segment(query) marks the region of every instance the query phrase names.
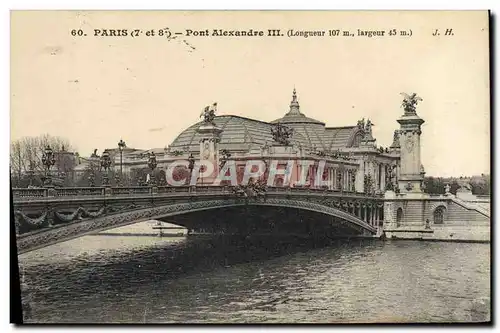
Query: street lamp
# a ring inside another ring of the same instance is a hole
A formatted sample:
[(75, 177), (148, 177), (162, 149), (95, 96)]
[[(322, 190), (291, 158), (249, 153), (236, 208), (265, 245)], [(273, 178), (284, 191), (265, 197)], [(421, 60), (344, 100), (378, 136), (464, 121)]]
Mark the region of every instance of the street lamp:
[(33, 185), (34, 169), (33, 163), (34, 162), (30, 161), (28, 174), (29, 178), (29, 187), (32, 187)]
[(123, 149), (126, 148), (126, 144), (121, 138), (119, 142), (118, 141), (118, 146), (120, 153), (120, 178), (123, 179), (123, 167), (122, 169), (123, 161)]
[(221, 152), (222, 157), (221, 158), (221, 162), (219, 166), (220, 169), (222, 169), (228, 160), (231, 155), (226, 149), (223, 149)]
[(52, 181), (50, 175), (50, 167), (54, 165), (56, 161), (55, 158), (53, 151), (49, 145), (48, 144), (42, 156), (42, 162), (43, 164), (46, 168), (46, 175), (45, 180), (44, 182), (46, 186), (50, 186)]
[(100, 164), (101, 162), (101, 168), (105, 169), (104, 170), (103, 175), (103, 181), (102, 181), (104, 186), (109, 186), (109, 179), (108, 172), (111, 165), (111, 159), (108, 151), (106, 150), (103, 153), (102, 152)]
[(151, 170), (151, 172), (150, 181), (151, 185), (155, 185), (154, 172), (155, 167), (156, 169), (157, 164), (156, 155), (153, 153), (155, 152), (151, 152), (149, 156), (148, 165)]
[(115, 182), (116, 186), (120, 186), (121, 185), (120, 180), (120, 176), (117, 174), (115, 174)]
[(94, 187), (95, 185), (95, 177), (94, 172), (95, 171), (91, 170), (88, 177), (89, 185), (90, 187)]
[[(190, 153), (190, 156), (188, 158), (188, 168), (190, 171), (190, 179), (192, 178), (192, 172), (194, 168), (195, 160), (195, 159), (192, 153)], [(188, 180), (188, 184), (190, 181), (190, 180)]]
[(203, 177), (204, 173), (206, 170), (206, 169), (205, 165), (200, 165), (199, 171), (201, 178), (201, 186), (203, 186)]

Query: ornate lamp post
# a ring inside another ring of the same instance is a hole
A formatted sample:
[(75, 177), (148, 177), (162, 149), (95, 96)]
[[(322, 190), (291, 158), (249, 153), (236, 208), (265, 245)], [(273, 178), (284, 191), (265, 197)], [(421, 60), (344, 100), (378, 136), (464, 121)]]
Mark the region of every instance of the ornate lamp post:
[(90, 172), (88, 177), (89, 185), (90, 187), (94, 187), (95, 185), (95, 176), (93, 170), (90, 171), (92, 172)]
[(44, 182), (45, 187), (46, 186), (51, 186), (52, 180), (50, 176), (50, 169), (55, 163), (56, 162), (55, 157), (53, 151), (49, 145), (48, 144), (42, 156), (42, 162), (43, 164), (46, 168), (46, 174)]
[(28, 174), (29, 180), (29, 187), (32, 187), (33, 185), (34, 169), (33, 163), (34, 162), (30, 161)]
[[(190, 171), (190, 180), (192, 176), (192, 172), (194, 168), (195, 160), (195, 159), (192, 153), (190, 153), (190, 156), (188, 158), (188, 168)], [(189, 179), (188, 183), (188, 185), (190, 181)]]
[(220, 169), (222, 169), (228, 160), (231, 155), (226, 149), (223, 149), (221, 152), (222, 157), (221, 158), (221, 162), (219, 166)]
[(153, 187), (155, 184), (154, 173), (154, 169), (157, 167), (157, 163), (156, 156), (154, 153), (155, 152), (151, 152), (149, 156), (148, 165), (151, 170), (150, 182)]
[(103, 175), (103, 185), (105, 186), (109, 186), (109, 174), (108, 176), (109, 169), (111, 165), (111, 159), (108, 151), (106, 150), (103, 153), (102, 152), (100, 164), (101, 162), (101, 168), (105, 169), (104, 170)]
[(120, 153), (120, 178), (123, 179), (123, 150), (126, 146), (126, 144), (121, 138), (119, 142), (118, 141), (118, 146)]
[(116, 186), (121, 186), (120, 177), (117, 173), (114, 178), (115, 178), (115, 182)]

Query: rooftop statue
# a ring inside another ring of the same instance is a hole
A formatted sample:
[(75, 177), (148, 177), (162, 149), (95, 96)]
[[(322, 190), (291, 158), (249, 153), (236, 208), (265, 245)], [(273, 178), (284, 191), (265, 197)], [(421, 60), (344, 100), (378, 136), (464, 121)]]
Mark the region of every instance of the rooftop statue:
[(362, 120), (358, 120), (357, 125), (360, 129), (364, 129), (365, 127), (365, 119), (363, 118)]
[(217, 105), (216, 101), (212, 106), (206, 106), (204, 110), (200, 115), (200, 119), (202, 116), (203, 118), (204, 123), (211, 124), (215, 126), (214, 119), (216, 115)]
[(400, 134), (399, 130), (395, 130), (393, 136), (393, 143), (391, 144), (391, 148), (399, 148), (400, 146), (399, 138)]
[(370, 135), (372, 134), (372, 127), (375, 126), (369, 118), (366, 122), (365, 124), (365, 118), (362, 119), (357, 121), (357, 127), (365, 132), (365, 134)]
[(273, 140), (283, 145), (289, 145), (290, 143), (290, 139), (293, 133), (293, 129), (290, 128), (280, 124), (276, 124), (271, 127), (271, 131), (273, 138)]
[(399, 138), (399, 130), (395, 130), (393, 136), (393, 140), (394, 142), (398, 142)]
[(404, 109), (405, 113), (411, 113), (415, 114), (416, 112), (416, 107), (419, 101), (423, 101), (424, 100), (415, 93), (410, 94), (412, 95), (408, 95), (408, 94), (404, 92), (400, 94), (404, 96), (404, 98), (401, 105)]
[(364, 129), (365, 131), (366, 132), (370, 134), (372, 133), (372, 126), (376, 126), (370, 121), (372, 120), (368, 119)]

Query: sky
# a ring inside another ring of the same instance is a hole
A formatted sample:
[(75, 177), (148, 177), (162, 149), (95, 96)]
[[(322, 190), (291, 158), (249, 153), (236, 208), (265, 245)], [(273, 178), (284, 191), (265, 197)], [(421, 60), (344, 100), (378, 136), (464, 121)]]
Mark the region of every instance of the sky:
[[(333, 127), (355, 125), (360, 118), (370, 118), (374, 124), (373, 133), (378, 145), (389, 146), (401, 115), (401, 92), (415, 92), (423, 98), (416, 111), (423, 118), (421, 156), (427, 174), (435, 176), (456, 176), (489, 173), (490, 157), (490, 135), (488, 17), (486, 11), (466, 12), (161, 12), (94, 12), (60, 11), (56, 12), (12, 12), (11, 20), (11, 140), (47, 133), (67, 138), (82, 156), (90, 155), (93, 150), (115, 147), (121, 138), (131, 147), (148, 149), (168, 146), (182, 130), (197, 122), (203, 107), (217, 101), (219, 115), (236, 115), (267, 121), (279, 118), (288, 111), (293, 88), (296, 88), (302, 112), (309, 117), (320, 120)], [(355, 37), (180, 37), (174, 40), (159, 36), (94, 37), (94, 29), (160, 30), (168, 27), (172, 31), (225, 29), (254, 30), (280, 29), (286, 31), (343, 29), (355, 33)], [(357, 37), (358, 30), (411, 30), (412, 36)], [(72, 29), (82, 29), (88, 36), (71, 36)], [(453, 36), (444, 36), (445, 29), (453, 29)], [(441, 36), (432, 36), (436, 28), (441, 30)]]

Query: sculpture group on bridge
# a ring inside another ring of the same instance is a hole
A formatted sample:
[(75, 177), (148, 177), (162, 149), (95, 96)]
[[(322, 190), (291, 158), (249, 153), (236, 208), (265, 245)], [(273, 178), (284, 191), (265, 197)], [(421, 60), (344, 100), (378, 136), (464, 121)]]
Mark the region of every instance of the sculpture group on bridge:
[(401, 105), (404, 109), (405, 113), (416, 113), (416, 107), (419, 101), (423, 101), (424, 100), (415, 93), (413, 93), (410, 95), (406, 93), (403, 92), (400, 94), (404, 96), (404, 98)]
[(266, 196), (267, 186), (264, 181), (263, 181), (259, 179), (255, 181), (251, 178), (248, 183), (248, 185), (238, 185), (232, 188), (233, 193), (238, 196), (243, 197), (251, 197)]

